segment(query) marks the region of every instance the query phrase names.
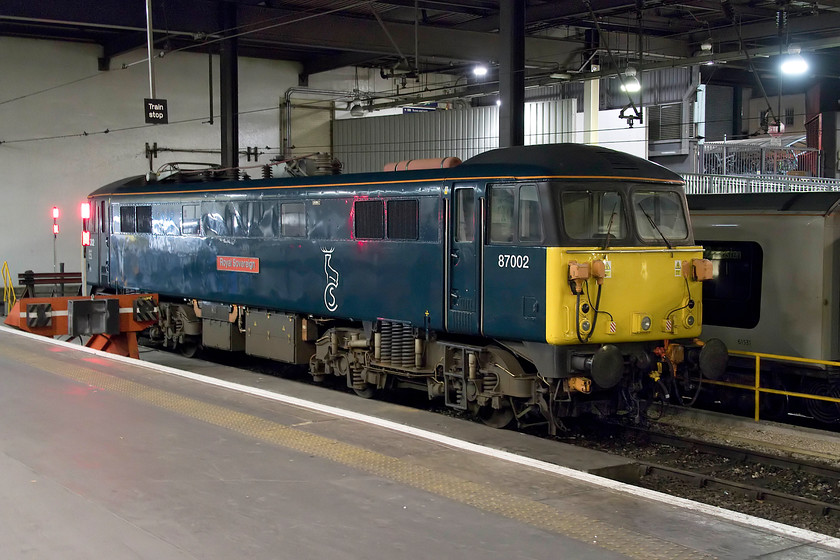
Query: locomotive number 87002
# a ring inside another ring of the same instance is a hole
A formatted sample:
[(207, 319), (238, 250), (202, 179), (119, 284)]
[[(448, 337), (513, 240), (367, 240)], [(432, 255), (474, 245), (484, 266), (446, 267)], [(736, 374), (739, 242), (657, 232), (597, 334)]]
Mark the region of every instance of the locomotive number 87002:
[(418, 388), (454, 408), (471, 411), (492, 425), (545, 420), (553, 431), (558, 419), (588, 411), (604, 413), (636, 408), (644, 394), (666, 393), (684, 367), (716, 378), (725, 366), (726, 350), (720, 342), (699, 343), (702, 319), (701, 282), (712, 273), (693, 237), (680, 176), (645, 160), (599, 147), (561, 144), (492, 150), (454, 166), (433, 169), (279, 179), (205, 181), (184, 173), (156, 181), (137, 176), (100, 188), (88, 197), (91, 213), (84, 225), (87, 282), (93, 291), (154, 292), (161, 295), (160, 320), (148, 333), (153, 339), (188, 352), (201, 345), (308, 366), (316, 380), (339, 375), (361, 396), (396, 387)]

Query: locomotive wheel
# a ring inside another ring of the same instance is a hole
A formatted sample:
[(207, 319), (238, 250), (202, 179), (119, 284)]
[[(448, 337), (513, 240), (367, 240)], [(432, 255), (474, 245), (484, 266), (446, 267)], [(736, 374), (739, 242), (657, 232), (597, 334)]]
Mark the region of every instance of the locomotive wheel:
[(376, 387), (371, 384), (366, 384), (364, 388), (353, 387), (353, 391), (359, 396), (366, 399), (369, 399), (374, 397), (376, 391)]
[(194, 358), (200, 353), (201, 349), (201, 344), (196, 340), (194, 340), (187, 338), (184, 343), (178, 345), (178, 349), (179, 353), (185, 357), (190, 358)]
[[(826, 401), (808, 399), (805, 403), (806, 408), (809, 414), (815, 419), (821, 422), (829, 424), (840, 422), (840, 404)], [(804, 383), (804, 392), (815, 395), (836, 398), (840, 398), (840, 385), (824, 380), (810, 379)]]
[(483, 407), (477, 411), (478, 418), (486, 425), (490, 427), (500, 429), (505, 428), (510, 425), (514, 418), (514, 411), (508, 406), (504, 406), (500, 409), (496, 409), (489, 407)]

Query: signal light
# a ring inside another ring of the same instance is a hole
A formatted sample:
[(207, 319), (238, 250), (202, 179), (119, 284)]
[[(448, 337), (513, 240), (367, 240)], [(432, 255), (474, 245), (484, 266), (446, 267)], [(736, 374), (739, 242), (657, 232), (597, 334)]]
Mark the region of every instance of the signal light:
[(53, 226), (53, 231), (54, 235), (57, 235), (59, 232), (59, 225), (56, 223), (54, 223)]
[(52, 206), (52, 218), (54, 219), (58, 219), (59, 217), (59, 211), (58, 207), (54, 206), (53, 208)]
[(90, 246), (90, 231), (82, 231), (82, 245), (86, 247), (86, 246)]
[(81, 218), (84, 219), (89, 219), (91, 214), (90, 202), (83, 202), (80, 207), (81, 213)]

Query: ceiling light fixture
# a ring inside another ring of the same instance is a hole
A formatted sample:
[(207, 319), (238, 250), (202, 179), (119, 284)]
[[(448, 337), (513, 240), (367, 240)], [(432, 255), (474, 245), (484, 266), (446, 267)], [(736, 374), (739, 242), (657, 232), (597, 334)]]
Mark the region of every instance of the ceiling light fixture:
[(641, 89), (641, 85), (636, 76), (637, 72), (635, 68), (631, 66), (628, 66), (623, 74), (624, 76), (623, 83), (620, 89), (625, 92), (632, 93), (639, 92)]
[(483, 77), (487, 75), (488, 71), (487, 67), (482, 65), (478, 65), (473, 68), (473, 72), (474, 76), (479, 77)]
[(780, 68), (782, 73), (788, 75), (801, 75), (808, 71), (809, 66), (807, 61), (800, 54), (801, 50), (799, 46), (792, 45), (788, 47), (788, 55), (782, 59)]

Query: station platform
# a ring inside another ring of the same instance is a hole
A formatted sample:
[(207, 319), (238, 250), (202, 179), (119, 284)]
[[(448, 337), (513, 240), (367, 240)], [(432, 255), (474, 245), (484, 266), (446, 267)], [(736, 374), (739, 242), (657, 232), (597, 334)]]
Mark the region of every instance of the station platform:
[(585, 471), (590, 463), (621, 478), (621, 460), (577, 454), (577, 448), (326, 389), (198, 361), (189, 361), (189, 370), (172, 368), (182, 358), (169, 354), (142, 354), (139, 362), (0, 328), (0, 546), (4, 558), (86, 559), (232, 559), (316, 558), (382, 560), (398, 558), (523, 559), (828, 559), (840, 556), (838, 539), (659, 494)]

